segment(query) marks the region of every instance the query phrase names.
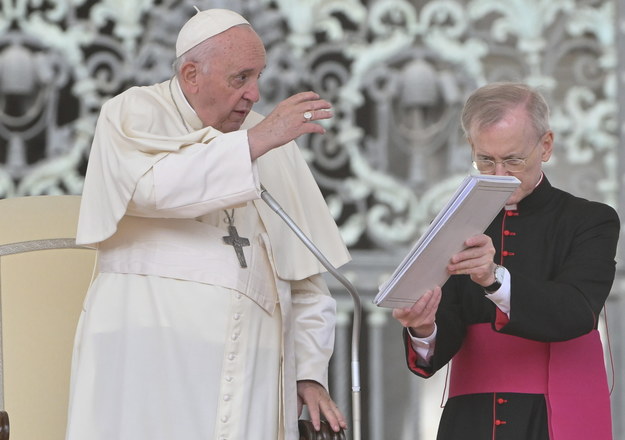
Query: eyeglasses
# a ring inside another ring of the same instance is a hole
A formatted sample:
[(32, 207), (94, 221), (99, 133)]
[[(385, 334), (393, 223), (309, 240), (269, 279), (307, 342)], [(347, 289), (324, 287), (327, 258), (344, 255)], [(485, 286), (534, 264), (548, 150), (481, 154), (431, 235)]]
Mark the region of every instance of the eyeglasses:
[(480, 172), (486, 174), (495, 173), (497, 163), (501, 163), (506, 171), (513, 173), (522, 172), (526, 168), (528, 159), (530, 158), (534, 151), (538, 149), (539, 142), (525, 158), (511, 158), (500, 161), (494, 161), (490, 159), (475, 159), (472, 163), (474, 168)]

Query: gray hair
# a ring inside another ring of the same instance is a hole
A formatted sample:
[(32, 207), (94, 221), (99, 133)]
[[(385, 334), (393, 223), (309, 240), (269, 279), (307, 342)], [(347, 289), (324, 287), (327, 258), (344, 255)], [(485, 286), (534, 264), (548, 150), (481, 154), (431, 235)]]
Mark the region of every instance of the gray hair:
[(184, 64), (190, 61), (199, 63), (201, 66), (201, 71), (205, 74), (208, 72), (209, 62), (214, 51), (215, 51), (216, 46), (209, 38), (181, 55), (174, 61), (173, 66), (174, 72), (176, 76), (180, 74), (180, 70)]
[[(216, 35), (206, 39), (178, 57), (173, 64), (173, 69), (176, 76), (178, 76), (183, 65), (188, 62), (196, 62), (200, 64), (202, 73), (205, 74), (208, 72), (211, 60), (215, 54), (216, 50), (220, 47), (219, 40), (220, 33)], [(240, 24), (232, 27), (245, 26), (251, 27), (249, 24)]]
[(550, 130), (549, 121), (549, 107), (543, 96), (535, 89), (523, 83), (509, 82), (497, 82), (482, 87), (473, 92), (466, 101), (461, 117), (462, 128), (466, 137), (470, 139), (471, 129), (481, 130), (490, 127), (504, 118), (509, 111), (522, 106), (526, 110), (537, 138), (541, 136)]

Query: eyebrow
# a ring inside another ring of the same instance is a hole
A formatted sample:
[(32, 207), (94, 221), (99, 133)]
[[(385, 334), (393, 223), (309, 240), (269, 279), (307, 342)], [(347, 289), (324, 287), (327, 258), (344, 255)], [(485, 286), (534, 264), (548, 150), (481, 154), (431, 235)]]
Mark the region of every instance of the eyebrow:
[(243, 74), (249, 74), (255, 70), (252, 68), (246, 68), (235, 72), (229, 76), (234, 77), (239, 76)]
[[(255, 69), (254, 67), (251, 67), (247, 68), (243, 68), (235, 73), (234, 76), (240, 75), (243, 74), (248, 74), (255, 71)], [(260, 69), (259, 73), (263, 73), (267, 66), (265, 65)]]
[[(522, 159), (525, 157), (515, 153), (513, 153), (503, 157), (503, 160), (510, 159)], [(489, 159), (493, 159), (493, 156), (487, 155), (488, 154), (475, 153), (476, 158)]]
[[(530, 155), (532, 150), (530, 150), (530, 152), (523, 155), (517, 152), (512, 152), (505, 156), (502, 156), (502, 160), (511, 159), (524, 159)], [(475, 152), (475, 149), (473, 149), (473, 154), (474, 154), (476, 158), (491, 159), (493, 158), (493, 156), (483, 153), (479, 153)]]

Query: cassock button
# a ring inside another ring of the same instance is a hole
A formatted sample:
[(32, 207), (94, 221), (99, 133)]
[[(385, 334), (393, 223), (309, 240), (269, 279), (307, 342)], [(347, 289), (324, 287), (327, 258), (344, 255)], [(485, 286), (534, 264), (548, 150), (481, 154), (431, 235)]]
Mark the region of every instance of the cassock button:
[(228, 356), (228, 359), (232, 361), (233, 360), (237, 357), (236, 356), (234, 353), (230, 353)]
[(497, 403), (500, 404), (500, 405), (508, 402), (507, 400), (502, 398), (498, 398)]
[(231, 339), (232, 341), (236, 341), (238, 339), (238, 335), (239, 334), (236, 333), (232, 334)]
[(230, 397), (231, 399), (230, 395), (227, 394), (223, 396), (223, 400), (227, 402), (228, 401), (230, 401)]
[(226, 376), (225, 379), (228, 382), (232, 382), (233, 378), (232, 376)]
[(241, 314), (240, 313), (236, 313), (233, 315), (233, 319), (235, 320), (239, 320), (241, 316)]
[(516, 233), (508, 230), (504, 230), (503, 233), (504, 236), (516, 236)]
[(506, 424), (508, 422), (501, 420), (495, 420), (495, 425), (498, 426)]
[(221, 420), (222, 423), (226, 423), (229, 419), (228, 416), (222, 416), (220, 420)]
[(507, 256), (513, 256), (516, 254), (513, 252), (507, 251), (503, 250), (505, 251), (502, 251), (502, 256), (506, 257)]

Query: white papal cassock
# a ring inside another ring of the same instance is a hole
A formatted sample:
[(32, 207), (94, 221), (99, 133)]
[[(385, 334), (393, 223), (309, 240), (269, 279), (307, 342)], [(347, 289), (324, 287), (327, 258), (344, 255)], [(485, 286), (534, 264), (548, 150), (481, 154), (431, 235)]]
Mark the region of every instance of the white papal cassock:
[[(175, 80), (153, 86), (133, 88), (106, 103), (102, 108), (90, 157), (81, 206), (77, 243), (98, 245), (100, 273), (88, 291), (78, 328), (73, 360), (67, 440), (116, 440), (297, 439), (296, 380), (311, 379), (327, 385), (327, 367), (334, 341), (335, 305), (320, 275), (323, 268), (279, 218), (258, 197), (261, 182), (337, 267), (350, 258), (312, 176), (293, 142), (251, 162), (246, 129), (263, 118), (252, 112), (240, 131), (224, 134), (209, 127), (205, 129), (183, 96)], [(241, 268), (232, 246), (224, 245), (222, 237), (227, 235), (226, 211), (232, 214), (239, 235), (251, 241), (243, 250), (248, 268)]]

